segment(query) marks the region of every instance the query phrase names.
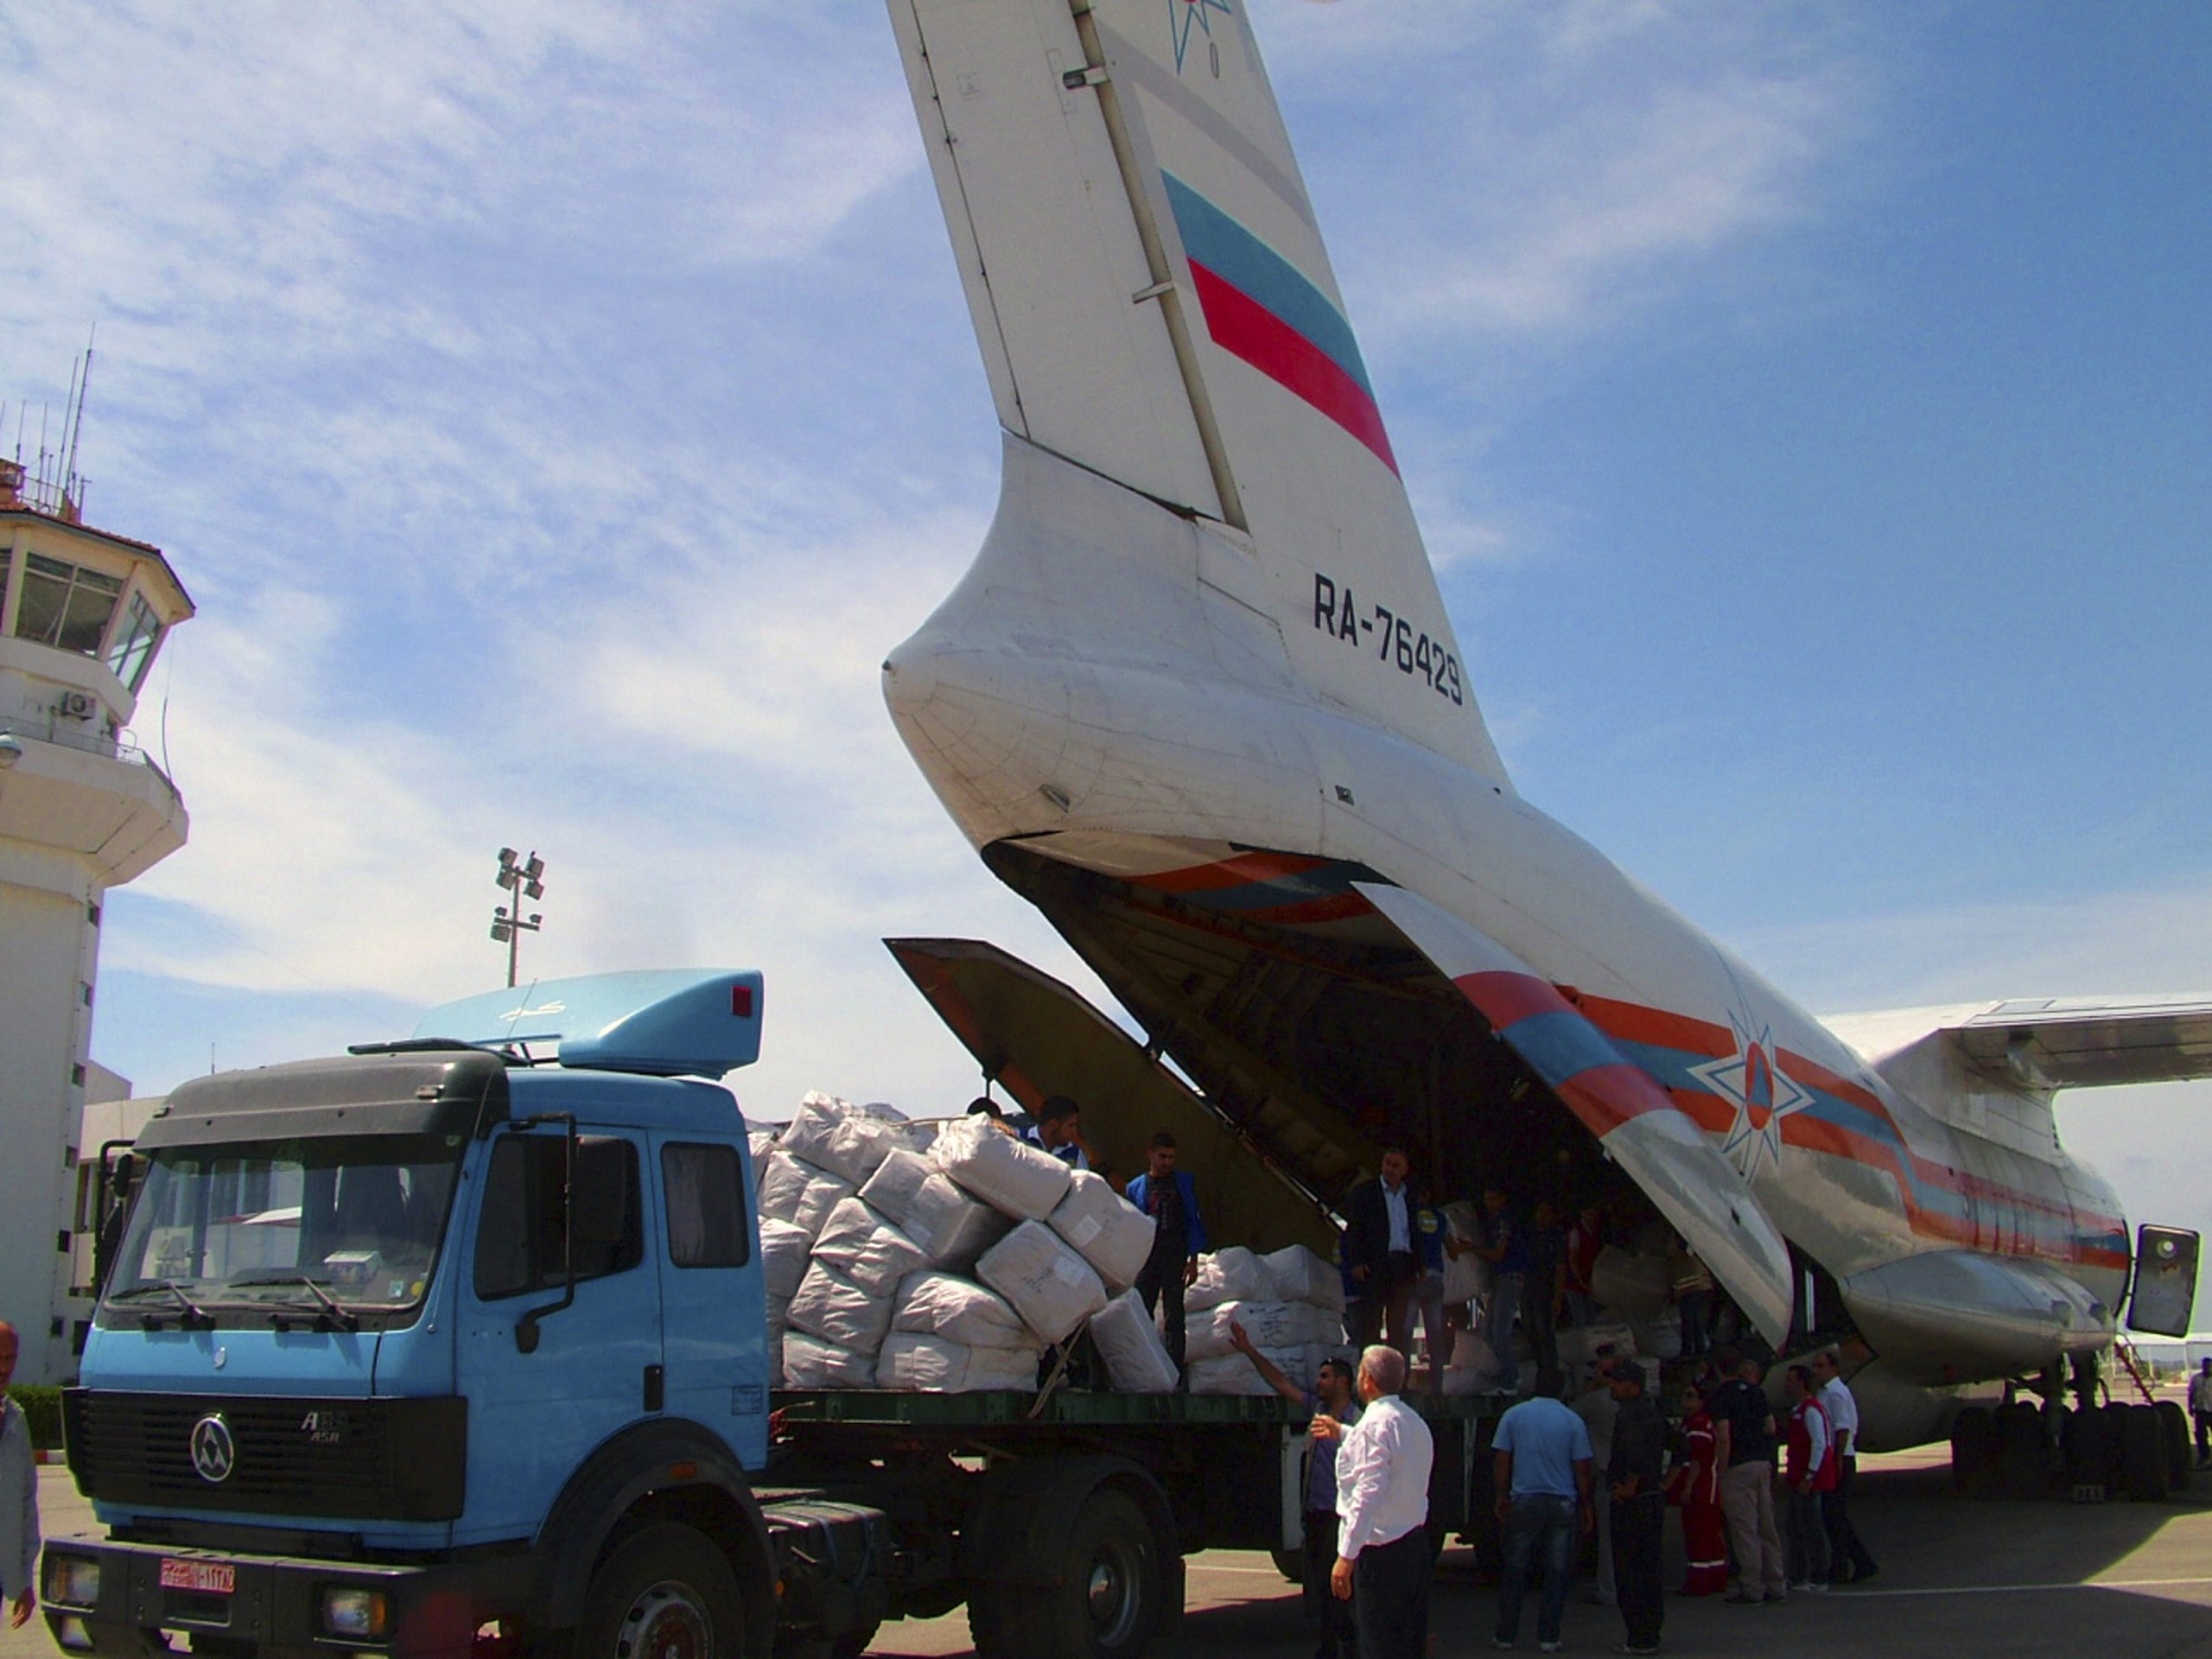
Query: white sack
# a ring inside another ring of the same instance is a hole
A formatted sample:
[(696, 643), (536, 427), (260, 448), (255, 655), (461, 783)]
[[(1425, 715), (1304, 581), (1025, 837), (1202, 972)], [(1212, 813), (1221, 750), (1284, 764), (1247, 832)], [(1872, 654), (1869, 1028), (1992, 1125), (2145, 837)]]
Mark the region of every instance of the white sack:
[[(1447, 1248), (1444, 1259), (1442, 1300), (1447, 1305), (1463, 1304), (1487, 1295), (1491, 1287), (1492, 1264), (1469, 1251), (1454, 1257)], [(1473, 1205), (1462, 1200), (1444, 1205), (1442, 1212), (1449, 1235), (1465, 1243), (1478, 1243), (1483, 1231)]]
[[(1244, 1355), (1233, 1353), (1225, 1357), (1191, 1361), (1188, 1366), (1189, 1389), (1192, 1394), (1274, 1396), (1276, 1391)], [(1261, 1349), (1262, 1354), (1298, 1385), (1311, 1389), (1319, 1361), (1308, 1367), (1306, 1349), (1302, 1346), (1274, 1350)]]
[(830, 1211), (840, 1202), (855, 1195), (855, 1188), (842, 1178), (781, 1150), (771, 1154), (758, 1201), (761, 1216), (785, 1221), (802, 1228), (810, 1239), (818, 1234)]
[(757, 1224), (765, 1290), (772, 1301), (786, 1301), (796, 1291), (807, 1267), (810, 1240), (804, 1230), (791, 1223), (764, 1217)]
[(1268, 1300), (1274, 1294), (1274, 1281), (1256, 1253), (1240, 1246), (1227, 1246), (1214, 1254), (1200, 1256), (1197, 1278), (1185, 1291), (1185, 1312), (1209, 1309), (1229, 1300)]
[(756, 1192), (766, 1171), (767, 1160), (775, 1147), (777, 1137), (774, 1130), (751, 1130), (747, 1137), (749, 1159)]
[(931, 1155), (938, 1168), (966, 1190), (1016, 1219), (1040, 1221), (1050, 1214), (1067, 1191), (1071, 1173), (1068, 1166), (1040, 1148), (1005, 1134), (980, 1114), (945, 1124), (932, 1146)]
[(811, 1264), (788, 1306), (787, 1319), (795, 1332), (805, 1332), (842, 1348), (874, 1353), (888, 1331), (892, 1312), (891, 1299), (866, 1291), (818, 1262)]
[(898, 1290), (893, 1321), (894, 1330), (903, 1333), (938, 1335), (972, 1347), (1020, 1348), (1035, 1353), (1039, 1341), (1011, 1305), (994, 1291), (948, 1273), (926, 1270), (908, 1275)]
[(1032, 1393), (1038, 1383), (1038, 1351), (986, 1347), (971, 1348), (942, 1337), (895, 1332), (887, 1339), (877, 1359), (876, 1386), (887, 1389), (942, 1393), (1012, 1389)]
[(1563, 1366), (1584, 1365), (1594, 1359), (1600, 1346), (1611, 1346), (1616, 1353), (1626, 1357), (1637, 1352), (1636, 1333), (1630, 1325), (1624, 1322), (1573, 1327), (1556, 1332), (1555, 1339), (1560, 1362)]
[(1273, 1300), (1308, 1304), (1341, 1314), (1345, 1306), (1342, 1276), (1337, 1266), (1302, 1245), (1290, 1245), (1260, 1258), (1271, 1282)]
[(833, 1097), (810, 1092), (779, 1138), (782, 1148), (839, 1176), (856, 1187), (871, 1176), (890, 1150), (903, 1145), (900, 1122), (878, 1115), (887, 1108), (858, 1108)]
[(892, 1152), (860, 1193), (861, 1198), (891, 1220), (926, 1254), (928, 1264), (963, 1273), (971, 1271), (977, 1258), (1010, 1229), (1012, 1220), (961, 1189), (921, 1155), (903, 1148)]
[(1067, 1192), (1048, 1216), (1048, 1224), (1095, 1268), (1109, 1291), (1118, 1292), (1134, 1285), (1150, 1253), (1156, 1230), (1155, 1222), (1116, 1192), (1104, 1178), (1090, 1171), (1072, 1171)]
[(788, 1332), (784, 1343), (784, 1371), (786, 1388), (801, 1389), (873, 1388), (875, 1382), (876, 1367), (874, 1351), (856, 1351), (822, 1340), (798, 1329)]
[(1344, 1342), (1342, 1319), (1311, 1304), (1269, 1300), (1230, 1302), (1186, 1316), (1186, 1359), (1215, 1359), (1236, 1353), (1229, 1332), (1231, 1320), (1242, 1325), (1253, 1343), (1264, 1350), (1287, 1349), (1308, 1344), (1336, 1344)]
[(887, 1300), (904, 1275), (930, 1264), (924, 1251), (856, 1196), (842, 1201), (830, 1213), (813, 1246), (811, 1258), (871, 1294)]
[(977, 1277), (1007, 1300), (1031, 1329), (1048, 1342), (1061, 1342), (1106, 1304), (1108, 1297), (1096, 1271), (1040, 1220), (1024, 1221), (982, 1256), (977, 1265)]
[(1167, 1393), (1174, 1390), (1179, 1376), (1151, 1313), (1147, 1313), (1138, 1293), (1131, 1289), (1116, 1297), (1091, 1319), (1090, 1328), (1115, 1389), (1128, 1393)]

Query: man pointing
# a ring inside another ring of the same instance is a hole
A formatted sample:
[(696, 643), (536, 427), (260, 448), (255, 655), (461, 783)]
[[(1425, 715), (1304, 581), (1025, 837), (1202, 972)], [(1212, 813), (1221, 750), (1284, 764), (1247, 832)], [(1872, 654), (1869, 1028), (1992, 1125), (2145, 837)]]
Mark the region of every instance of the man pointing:
[(1327, 1415), (1317, 1416), (1311, 1430), (1317, 1440), (1338, 1440), (1337, 1508), (1341, 1525), (1331, 1589), (1338, 1599), (1353, 1599), (1360, 1659), (1426, 1659), (1428, 1590), (1432, 1558), (1427, 1531), (1428, 1487), (1434, 1446), (1428, 1427), (1399, 1397), (1406, 1376), (1406, 1358), (1394, 1348), (1378, 1344), (1363, 1351), (1356, 1384), (1364, 1413), (1348, 1430)]

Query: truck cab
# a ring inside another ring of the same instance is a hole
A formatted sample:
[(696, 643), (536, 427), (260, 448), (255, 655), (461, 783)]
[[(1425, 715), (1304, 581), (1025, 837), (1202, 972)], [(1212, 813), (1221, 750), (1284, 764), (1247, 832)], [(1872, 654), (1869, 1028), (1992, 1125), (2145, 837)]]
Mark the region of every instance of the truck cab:
[(758, 1056), (761, 986), (757, 974), (614, 975), (461, 1002), (432, 1016), (416, 1039), (331, 1058), (209, 1077), (179, 1088), (137, 1142), (145, 1169), (64, 1414), (71, 1468), (108, 1537), (55, 1541), (44, 1570), (48, 1624), (67, 1651), (141, 1654), (183, 1631), (196, 1651), (456, 1652), (645, 1618), (602, 1569), (635, 1536), (682, 1527), (681, 1547), (711, 1551), (698, 1606), (661, 1610), (672, 1629), (721, 1619), (746, 1652), (766, 1652), (775, 1567), (753, 1483), (766, 1461), (770, 1379), (743, 1118), (717, 1076)]

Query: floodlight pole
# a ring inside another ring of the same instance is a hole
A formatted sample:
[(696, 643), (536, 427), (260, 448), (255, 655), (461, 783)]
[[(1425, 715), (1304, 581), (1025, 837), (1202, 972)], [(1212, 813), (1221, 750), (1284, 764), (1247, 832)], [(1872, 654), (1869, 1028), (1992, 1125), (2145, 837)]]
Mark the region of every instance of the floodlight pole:
[(519, 906), (522, 898), (539, 899), (543, 893), (542, 877), (546, 865), (533, 849), (525, 861), (518, 861), (515, 849), (504, 848), (499, 851), (496, 884), (511, 894), (511, 904), (495, 908), (490, 937), (508, 945), (507, 985), (511, 989), (518, 983), (519, 937), (522, 932), (541, 931), (543, 916), (534, 912), (524, 919)]

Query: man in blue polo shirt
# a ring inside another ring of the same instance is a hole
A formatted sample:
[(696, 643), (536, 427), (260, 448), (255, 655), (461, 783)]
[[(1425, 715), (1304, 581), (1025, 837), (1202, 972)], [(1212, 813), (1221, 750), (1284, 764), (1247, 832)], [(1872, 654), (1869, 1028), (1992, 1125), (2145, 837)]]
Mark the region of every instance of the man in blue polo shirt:
[(1543, 1572), (1537, 1618), (1538, 1649), (1547, 1653), (1560, 1651), (1562, 1617), (1573, 1569), (1577, 1533), (1594, 1531), (1592, 1449), (1586, 1427), (1576, 1414), (1558, 1400), (1539, 1395), (1513, 1407), (1499, 1421), (1493, 1441), (1497, 1514), (1504, 1531), (1504, 1567), (1498, 1587), (1496, 1648), (1510, 1650), (1517, 1641), (1522, 1597), (1539, 1562)]

